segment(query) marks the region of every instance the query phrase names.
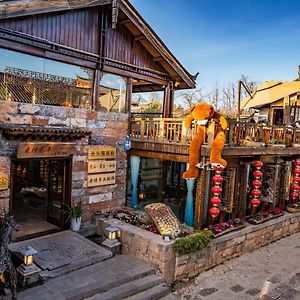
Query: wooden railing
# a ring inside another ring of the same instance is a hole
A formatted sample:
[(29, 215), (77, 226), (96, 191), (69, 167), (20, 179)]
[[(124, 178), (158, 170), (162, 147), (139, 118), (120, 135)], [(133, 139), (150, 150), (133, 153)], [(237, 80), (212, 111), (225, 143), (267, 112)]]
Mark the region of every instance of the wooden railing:
[[(194, 123), (191, 129), (187, 129), (184, 125), (184, 119), (164, 118), (132, 118), (130, 124), (131, 138), (135, 140), (154, 142), (183, 144), (185, 145), (190, 143), (196, 129)], [(242, 122), (238, 123), (235, 121), (229, 123), (229, 127), (226, 131), (226, 144), (244, 145), (246, 141), (262, 143), (268, 144), (271, 140), (275, 143), (281, 143), (287, 145), (296, 144), (300, 144), (300, 128), (297, 128), (289, 126), (271, 126)]]

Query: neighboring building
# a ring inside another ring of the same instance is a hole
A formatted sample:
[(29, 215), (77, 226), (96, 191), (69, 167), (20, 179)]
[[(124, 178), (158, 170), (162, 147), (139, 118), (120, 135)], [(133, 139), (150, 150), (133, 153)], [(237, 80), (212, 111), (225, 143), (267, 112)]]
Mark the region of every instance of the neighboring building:
[(174, 98), (174, 89), (195, 88), (195, 78), (188, 73), (149, 26), (127, 0), (66, 1), (6, 1), (0, 3), (0, 177), (0, 210), (4, 208), (9, 209), (23, 226), (22, 234), (27, 234), (64, 228), (66, 224), (64, 208), (73, 201), (83, 201), (83, 221), (89, 221), (96, 210), (125, 205), (127, 161), (127, 153), (122, 146), (128, 134), (128, 119), (130, 115), (132, 92), (164, 91), (163, 116), (170, 117)]

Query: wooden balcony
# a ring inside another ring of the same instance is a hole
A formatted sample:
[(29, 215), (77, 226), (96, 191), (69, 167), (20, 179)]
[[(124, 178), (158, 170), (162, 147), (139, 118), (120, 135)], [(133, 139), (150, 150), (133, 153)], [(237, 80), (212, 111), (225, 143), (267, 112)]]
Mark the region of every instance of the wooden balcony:
[[(132, 142), (131, 154), (137, 155), (150, 158), (157, 158), (176, 161), (188, 162), (189, 146), (196, 129), (194, 124), (190, 130), (184, 127), (184, 119), (164, 118), (134, 118), (130, 120), (130, 134)], [(229, 124), (229, 128), (226, 131), (226, 144), (222, 154), (227, 159), (238, 157), (266, 156), (270, 155), (274, 157), (300, 155), (300, 129), (289, 126), (268, 126), (243, 122), (238, 123), (234, 121)], [(209, 157), (210, 149), (205, 140), (200, 153), (202, 157)]]

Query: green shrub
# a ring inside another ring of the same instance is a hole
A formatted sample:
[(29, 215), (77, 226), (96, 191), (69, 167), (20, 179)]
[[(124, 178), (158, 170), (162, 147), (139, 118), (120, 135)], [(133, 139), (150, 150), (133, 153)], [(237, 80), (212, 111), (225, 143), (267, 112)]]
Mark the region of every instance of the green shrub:
[(210, 230), (205, 229), (201, 231), (182, 238), (178, 238), (173, 245), (173, 247), (174, 251), (180, 255), (182, 255), (191, 252), (196, 251), (205, 247), (209, 244), (212, 239), (212, 234)]

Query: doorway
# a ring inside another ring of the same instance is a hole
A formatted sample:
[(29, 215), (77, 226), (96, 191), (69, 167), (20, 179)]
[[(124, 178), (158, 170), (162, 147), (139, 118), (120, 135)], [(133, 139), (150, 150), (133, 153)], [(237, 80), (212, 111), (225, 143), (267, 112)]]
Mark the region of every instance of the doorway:
[(283, 125), (284, 112), (282, 108), (280, 108), (276, 109), (278, 108), (274, 109), (273, 118), (273, 125), (279, 126)]
[(66, 206), (70, 204), (71, 188), (71, 158), (55, 159), (50, 158), (46, 159), (15, 159), (12, 163), (12, 175), (11, 184), (12, 188), (11, 195), (11, 208), (16, 221), (22, 226), (22, 230), (14, 234), (14, 238), (20, 240), (20, 239), (29, 238), (57, 231), (65, 228), (65, 217), (64, 210)]

